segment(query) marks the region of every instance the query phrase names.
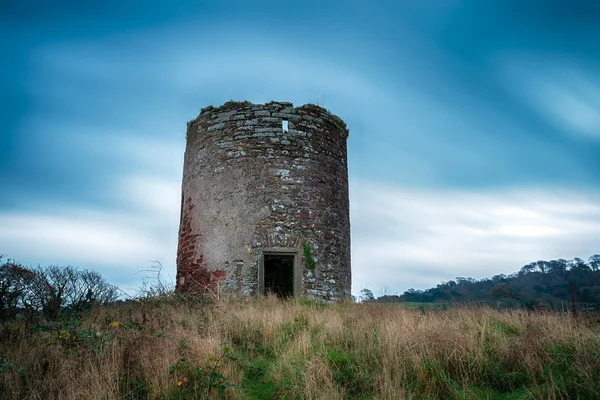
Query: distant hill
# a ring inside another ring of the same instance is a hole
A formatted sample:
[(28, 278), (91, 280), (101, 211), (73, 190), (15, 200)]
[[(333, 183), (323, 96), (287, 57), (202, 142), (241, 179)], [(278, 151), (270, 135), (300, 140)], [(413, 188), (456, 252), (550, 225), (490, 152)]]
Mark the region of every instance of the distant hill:
[(522, 267), (519, 272), (508, 275), (499, 275), (479, 280), (461, 277), (440, 284), (433, 288), (422, 290), (409, 289), (401, 295), (384, 296), (371, 300), (379, 302), (459, 303), (486, 303), (502, 307), (525, 307), (531, 309), (569, 309), (574, 305), (579, 309), (600, 310), (600, 255), (595, 254), (586, 261), (579, 258), (568, 260), (561, 259), (548, 261), (536, 261)]

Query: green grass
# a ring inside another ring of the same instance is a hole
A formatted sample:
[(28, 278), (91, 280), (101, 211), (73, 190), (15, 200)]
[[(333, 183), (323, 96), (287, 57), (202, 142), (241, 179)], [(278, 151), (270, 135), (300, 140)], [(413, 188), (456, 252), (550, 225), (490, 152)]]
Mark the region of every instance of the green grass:
[(156, 301), (96, 309), (77, 320), (39, 323), (14, 322), (0, 325), (0, 397), (10, 399), (34, 398), (97, 399), (368, 399), (493, 399), (600, 398), (600, 340), (598, 318), (575, 319), (565, 314), (539, 313), (526, 314), (482, 308), (420, 309), (421, 304), (394, 306), (387, 304), (327, 304), (307, 299), (284, 301), (269, 298), (207, 305), (188, 301)]
[(396, 303), (387, 303), (395, 306), (402, 307), (408, 309), (445, 309), (450, 307), (451, 305), (447, 303), (436, 303), (414, 302), (398, 302)]

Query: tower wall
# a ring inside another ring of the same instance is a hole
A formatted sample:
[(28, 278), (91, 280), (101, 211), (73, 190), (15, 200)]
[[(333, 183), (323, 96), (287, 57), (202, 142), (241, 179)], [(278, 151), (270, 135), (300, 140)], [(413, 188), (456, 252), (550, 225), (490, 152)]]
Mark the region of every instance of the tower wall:
[[(177, 259), (177, 289), (183, 292), (203, 290), (224, 295), (249, 296), (260, 290), (262, 257), (265, 252), (274, 251), (292, 252), (296, 255), (298, 271), (298, 294), (334, 301), (350, 297), (351, 272), (350, 265), (350, 237), (347, 156), (348, 130), (342, 120), (317, 106), (310, 105), (294, 108), (292, 104), (274, 102), (263, 105), (229, 102), (218, 108), (208, 107), (202, 110), (199, 116), (188, 124), (182, 188), (182, 208)], [(282, 123), (288, 120), (288, 132), (284, 131)]]

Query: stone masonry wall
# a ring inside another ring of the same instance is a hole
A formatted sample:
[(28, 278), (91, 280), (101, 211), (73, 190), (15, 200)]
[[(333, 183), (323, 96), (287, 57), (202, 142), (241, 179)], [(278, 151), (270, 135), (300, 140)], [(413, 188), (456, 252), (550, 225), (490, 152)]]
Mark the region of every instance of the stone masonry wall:
[[(263, 105), (229, 102), (218, 108), (208, 107), (202, 110), (199, 116), (188, 124), (182, 191), (182, 208), (177, 265), (177, 288), (181, 291), (205, 290), (214, 293), (242, 296), (253, 295), (258, 289), (260, 260), (264, 249), (297, 250), (301, 272), (300, 294), (334, 301), (350, 297), (350, 236), (346, 139), (349, 133), (343, 121), (318, 106), (310, 105), (294, 108), (292, 104), (274, 102)], [(313, 268), (305, 258), (305, 244), (314, 262)], [(282, 120), (288, 120), (288, 132), (283, 131)]]

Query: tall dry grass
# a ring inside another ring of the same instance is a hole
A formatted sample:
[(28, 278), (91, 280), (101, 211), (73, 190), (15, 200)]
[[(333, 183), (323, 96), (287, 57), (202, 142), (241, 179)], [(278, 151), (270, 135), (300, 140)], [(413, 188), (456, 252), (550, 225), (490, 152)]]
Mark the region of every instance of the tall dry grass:
[(49, 324), (9, 323), (0, 327), (0, 397), (8, 399), (142, 399), (215, 398), (238, 399), (377, 399), (426, 398), (453, 399), (507, 398), (556, 399), (572, 398), (589, 399), (600, 398), (600, 326), (596, 318), (575, 319), (566, 314), (499, 311), (486, 308), (458, 308), (422, 311), (381, 304), (350, 304), (326, 305), (304, 300), (280, 301), (276, 297), (205, 305), (163, 300), (155, 300), (97, 309), (77, 321)]

